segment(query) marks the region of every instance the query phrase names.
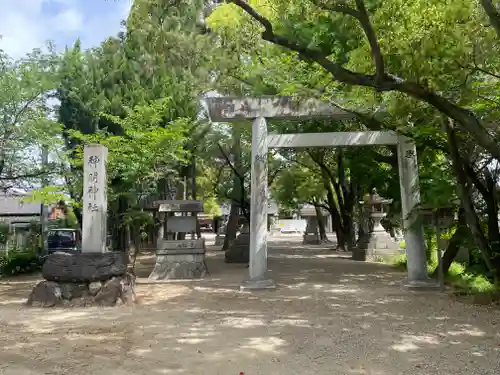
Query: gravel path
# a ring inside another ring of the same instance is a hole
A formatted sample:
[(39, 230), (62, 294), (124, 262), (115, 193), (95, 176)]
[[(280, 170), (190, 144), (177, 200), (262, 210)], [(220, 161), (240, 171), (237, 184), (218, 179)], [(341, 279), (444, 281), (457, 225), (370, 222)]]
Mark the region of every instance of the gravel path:
[[(403, 276), (382, 265), (352, 262), (321, 248), (303, 248), (295, 244), (285, 244), (281, 241), (278, 248), (271, 249), (269, 264), (272, 276), (279, 284), (279, 289), (251, 294), (238, 292), (238, 284), (249, 272), (243, 265), (227, 265), (222, 262), (222, 254), (211, 253), (208, 262), (212, 277), (204, 281), (162, 284), (148, 284), (146, 280), (139, 280), (138, 291), (141, 304), (132, 307), (55, 310), (28, 309), (21, 306), (35, 282), (32, 278), (17, 278), (11, 282), (0, 282), (0, 374), (14, 375), (59, 374), (84, 375), (167, 374), (238, 375), (241, 370), (245, 375), (338, 374), (402, 375), (411, 374), (496, 375), (500, 373), (500, 311), (456, 302), (450, 296), (427, 293), (413, 293), (400, 290), (397, 283)], [(141, 272), (147, 273), (151, 258), (143, 258)]]

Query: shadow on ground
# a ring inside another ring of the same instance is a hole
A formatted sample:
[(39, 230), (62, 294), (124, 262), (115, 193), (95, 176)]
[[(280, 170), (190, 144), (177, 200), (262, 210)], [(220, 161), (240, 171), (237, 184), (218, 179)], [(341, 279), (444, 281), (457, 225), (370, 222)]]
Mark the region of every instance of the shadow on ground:
[[(269, 263), (270, 274), (278, 283), (278, 290), (253, 293), (239, 292), (238, 287), (249, 271), (244, 265), (224, 264), (222, 252), (210, 252), (207, 261), (211, 274), (206, 280), (160, 284), (138, 279), (140, 304), (134, 307), (57, 310), (26, 309), (21, 305), (34, 284), (32, 279), (17, 279), (10, 284), (3, 282), (0, 286), (0, 301), (4, 301), (0, 314), (0, 373), (21, 375), (47, 373), (54, 374), (220, 374), (237, 375), (242, 370), (246, 375), (291, 374), (370, 374), (374, 375), (427, 374), (499, 374), (500, 336), (498, 329), (499, 311), (458, 303), (446, 295), (409, 292), (399, 289), (399, 282), (404, 276), (383, 265), (349, 261), (325, 248), (313, 247), (302, 248), (297, 245), (280, 242), (278, 247), (271, 247)], [(141, 259), (140, 276), (147, 275), (155, 259), (146, 256)]]

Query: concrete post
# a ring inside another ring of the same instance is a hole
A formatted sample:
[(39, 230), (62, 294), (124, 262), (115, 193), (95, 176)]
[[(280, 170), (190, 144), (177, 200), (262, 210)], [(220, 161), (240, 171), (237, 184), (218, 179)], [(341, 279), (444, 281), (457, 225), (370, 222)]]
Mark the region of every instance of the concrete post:
[(101, 145), (86, 145), (84, 149), (84, 178), (83, 205), (82, 252), (106, 252), (107, 223), (107, 179), (106, 172), (108, 149)]
[(267, 124), (265, 118), (259, 117), (253, 121), (252, 128), (252, 152), (251, 175), (251, 193), (250, 216), (250, 243), (249, 266), (249, 273), (250, 279), (242, 284), (241, 289), (261, 289), (274, 288), (276, 284), (271, 280), (266, 278), (267, 268), (267, 223), (268, 217), (267, 213), (268, 209), (268, 167), (267, 156), (268, 152), (267, 133)]
[(422, 225), (418, 221), (418, 213), (412, 211), (420, 202), (420, 195), (418, 171), (418, 164), (415, 143), (408, 138), (403, 136), (399, 136), (398, 150), (399, 168), (399, 173), (401, 193), (403, 222), (407, 259), (408, 278), (402, 283), (408, 287), (427, 287), (435, 284), (429, 280), (427, 269), (425, 243)]

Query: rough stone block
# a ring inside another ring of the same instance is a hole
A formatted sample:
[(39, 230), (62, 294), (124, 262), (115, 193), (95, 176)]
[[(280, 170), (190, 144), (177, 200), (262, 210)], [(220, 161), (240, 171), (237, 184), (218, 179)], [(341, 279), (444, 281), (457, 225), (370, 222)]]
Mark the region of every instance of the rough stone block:
[(114, 277), (107, 281), (102, 287), (95, 297), (95, 301), (97, 305), (104, 306), (115, 306), (121, 294), (122, 288), (121, 282), (121, 278)]
[(88, 292), (88, 288), (87, 284), (71, 283), (59, 283), (59, 285), (61, 292), (62, 298), (66, 300), (70, 300), (83, 297)]
[(91, 296), (95, 296), (98, 294), (102, 287), (102, 282), (100, 281), (95, 281), (88, 284), (89, 293)]
[(403, 252), (398, 243), (393, 240), (389, 233), (382, 231), (367, 233), (359, 239), (357, 248), (353, 249), (352, 254), (352, 259), (358, 261), (364, 261), (368, 260), (372, 261), (389, 260), (395, 256), (403, 253)]
[(34, 307), (51, 307), (62, 304), (62, 294), (61, 289), (58, 283), (50, 281), (40, 281), (34, 288), (28, 298), (27, 305)]
[(47, 259), (42, 268), (42, 274), (45, 280), (52, 281), (78, 283), (86, 283), (94, 281), (104, 281), (116, 276), (122, 276), (126, 274), (128, 260), (125, 253), (119, 252), (109, 252), (107, 253), (79, 253), (75, 254), (61, 253), (55, 253), (50, 255)]
[(47, 281), (43, 281), (37, 284), (28, 298), (27, 305), (34, 307), (75, 306), (81, 307), (90, 306), (114, 306), (118, 304), (130, 304), (136, 302), (135, 287), (135, 277), (129, 273), (124, 275), (114, 277), (104, 282), (92, 282), (88, 284)]
[(176, 279), (192, 279), (203, 278), (208, 272), (205, 261), (205, 257), (204, 253), (199, 254), (193, 253), (191, 254), (169, 254), (161, 255), (157, 254), (154, 268), (149, 277), (151, 280)]

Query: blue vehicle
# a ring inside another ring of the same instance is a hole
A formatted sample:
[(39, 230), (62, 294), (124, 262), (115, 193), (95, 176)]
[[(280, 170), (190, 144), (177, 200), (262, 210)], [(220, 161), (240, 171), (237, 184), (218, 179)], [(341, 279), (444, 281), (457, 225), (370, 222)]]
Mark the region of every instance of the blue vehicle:
[(62, 228), (58, 228), (56, 229), (51, 229), (48, 231), (47, 242), (47, 255), (57, 252), (77, 253), (81, 252), (81, 242), (82, 237), (80, 229)]

